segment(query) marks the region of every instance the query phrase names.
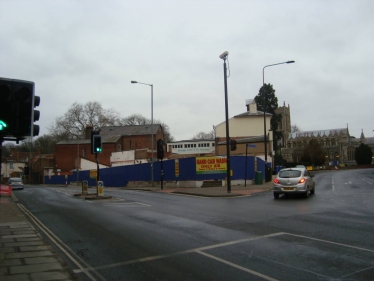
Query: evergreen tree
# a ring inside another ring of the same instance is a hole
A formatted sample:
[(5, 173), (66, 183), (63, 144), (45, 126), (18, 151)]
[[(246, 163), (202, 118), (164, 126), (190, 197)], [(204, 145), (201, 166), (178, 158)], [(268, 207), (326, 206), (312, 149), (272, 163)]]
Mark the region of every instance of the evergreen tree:
[(254, 98), (257, 105), (257, 109), (260, 111), (264, 111), (264, 97), (266, 101), (266, 107), (265, 112), (272, 114), (270, 122), (270, 128), (266, 128), (273, 131), (273, 139), (274, 137), (273, 145), (273, 149), (276, 150), (278, 149), (278, 145), (282, 138), (282, 132), (277, 131), (278, 125), (282, 120), (281, 114), (276, 114), (275, 111), (278, 107), (278, 99), (275, 94), (275, 90), (273, 89), (273, 85), (269, 84), (264, 84), (260, 89), (258, 95)]
[(370, 165), (372, 161), (372, 158), (373, 154), (371, 149), (368, 145), (361, 143), (360, 146), (355, 149), (355, 159), (357, 164), (360, 165)]

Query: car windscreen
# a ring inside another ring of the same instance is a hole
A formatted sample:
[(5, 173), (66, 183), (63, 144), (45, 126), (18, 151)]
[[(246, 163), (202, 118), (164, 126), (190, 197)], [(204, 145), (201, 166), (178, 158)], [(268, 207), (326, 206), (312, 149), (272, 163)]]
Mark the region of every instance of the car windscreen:
[(279, 173), (279, 177), (282, 178), (297, 178), (301, 176), (301, 171), (297, 170), (283, 170), (285, 171), (280, 171)]

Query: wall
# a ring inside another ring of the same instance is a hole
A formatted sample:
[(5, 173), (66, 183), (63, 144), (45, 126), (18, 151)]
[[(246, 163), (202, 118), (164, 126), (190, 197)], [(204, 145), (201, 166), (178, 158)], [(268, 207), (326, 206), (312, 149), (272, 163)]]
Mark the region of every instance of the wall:
[[(263, 114), (258, 116), (242, 117), (238, 117), (229, 119), (229, 131), (230, 137), (241, 137), (260, 136), (264, 136), (264, 123)], [(217, 125), (215, 133), (216, 133), (216, 137), (226, 137), (226, 127), (225, 122), (218, 125)], [(270, 128), (270, 120), (271, 116), (267, 114), (266, 119), (266, 126), (267, 132)], [(272, 135), (270, 138), (272, 139)]]
[[(129, 181), (151, 181), (151, 170), (150, 163), (141, 164), (133, 165), (100, 169), (100, 180), (103, 181), (105, 186), (110, 187), (125, 187)], [(192, 181), (215, 180), (224, 180), (226, 177), (226, 173), (220, 174), (196, 174), (196, 161), (195, 157), (179, 159), (179, 177), (175, 177), (175, 160), (167, 160), (162, 162), (164, 173), (164, 181)], [(253, 180), (255, 175), (254, 166), (255, 158), (251, 156), (247, 157), (243, 156), (231, 156), (230, 159), (231, 169), (233, 173), (231, 180), (244, 180), (247, 176), (247, 180)], [(45, 177), (45, 184), (65, 184), (65, 176), (53, 176), (49, 177)], [(157, 182), (161, 180), (161, 161), (154, 162), (154, 180)], [(96, 182), (95, 179), (89, 179), (89, 171), (80, 171), (79, 176), (79, 180), (88, 180), (90, 186), (95, 186)], [(258, 158), (257, 157), (259, 172), (260, 170), (264, 176), (264, 162)], [(75, 171), (73, 174), (68, 176), (68, 182), (75, 181), (77, 178)]]

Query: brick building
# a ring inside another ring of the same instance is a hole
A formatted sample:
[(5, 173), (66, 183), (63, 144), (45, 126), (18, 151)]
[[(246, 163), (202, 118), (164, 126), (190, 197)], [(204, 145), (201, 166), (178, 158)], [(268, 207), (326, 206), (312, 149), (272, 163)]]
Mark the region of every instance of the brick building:
[[(152, 155), (152, 132), (153, 134), (154, 159), (156, 155), (157, 140), (160, 139), (164, 140), (164, 136), (161, 124), (153, 124), (153, 126), (149, 124), (145, 125), (113, 126), (101, 127), (100, 134), (102, 137), (102, 153), (97, 155), (100, 166), (112, 167), (111, 159), (112, 153), (117, 152), (133, 150), (135, 151), (135, 159), (140, 158), (146, 158), (151, 159)], [(58, 142), (55, 147), (55, 169), (63, 172), (70, 172), (79, 168), (80, 170), (85, 169), (82, 165), (82, 159), (86, 163), (91, 162), (96, 164), (96, 155), (91, 153), (91, 139), (92, 126), (87, 125), (86, 130), (85, 139), (70, 140), (66, 140)]]

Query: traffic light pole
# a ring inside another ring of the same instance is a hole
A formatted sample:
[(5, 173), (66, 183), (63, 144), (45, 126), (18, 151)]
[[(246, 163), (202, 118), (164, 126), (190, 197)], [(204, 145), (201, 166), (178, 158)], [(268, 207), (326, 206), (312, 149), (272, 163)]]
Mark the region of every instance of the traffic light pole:
[(2, 147), (3, 139), (4, 138), (0, 137), (0, 186), (2, 182), (1, 165), (2, 167)]
[(161, 158), (161, 191), (163, 188), (163, 180), (164, 176), (163, 167), (163, 161)]
[(99, 168), (98, 155), (96, 152), (95, 156), (97, 165), (97, 175), (96, 180), (97, 194), (99, 194), (98, 185), (99, 180), (100, 182)]

